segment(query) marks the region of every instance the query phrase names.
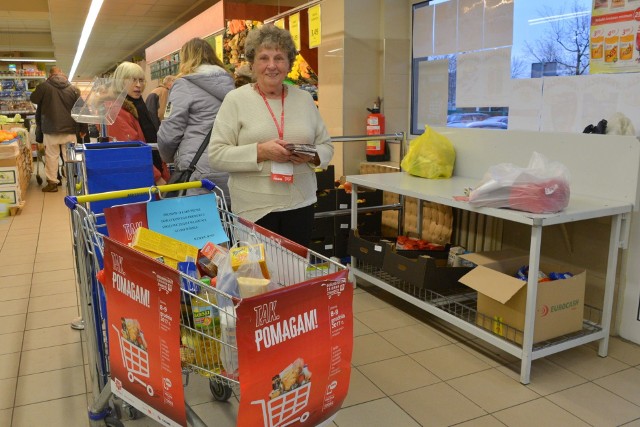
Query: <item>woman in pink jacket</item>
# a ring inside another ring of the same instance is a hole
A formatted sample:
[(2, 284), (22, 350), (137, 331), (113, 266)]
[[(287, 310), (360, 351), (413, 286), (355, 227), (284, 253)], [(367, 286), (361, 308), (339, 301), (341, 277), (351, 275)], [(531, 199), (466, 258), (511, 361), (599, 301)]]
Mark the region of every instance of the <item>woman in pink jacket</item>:
[[(139, 65), (129, 62), (123, 62), (116, 69), (112, 77), (114, 82), (114, 89), (116, 93), (121, 93), (127, 86), (127, 95), (119, 112), (113, 124), (108, 126), (107, 130), (110, 137), (114, 137), (117, 141), (140, 141), (148, 143), (157, 143), (157, 132), (142, 97), (142, 93), (145, 86), (144, 71)], [(156, 185), (165, 185), (169, 177), (168, 169), (161, 159), (158, 152), (153, 150), (154, 180)]]

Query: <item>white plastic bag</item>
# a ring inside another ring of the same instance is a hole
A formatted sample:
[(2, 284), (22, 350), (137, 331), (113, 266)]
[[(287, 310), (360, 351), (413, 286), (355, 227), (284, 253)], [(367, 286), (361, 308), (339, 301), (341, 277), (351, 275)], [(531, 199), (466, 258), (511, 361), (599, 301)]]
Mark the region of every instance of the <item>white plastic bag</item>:
[(530, 160), (528, 167), (524, 168), (508, 163), (491, 166), (479, 184), (469, 195), (469, 203), (477, 207), (491, 207), (500, 208), (504, 207), (534, 213), (553, 213), (558, 212), (567, 207), (570, 199), (569, 171), (562, 163), (549, 160), (540, 153), (534, 152)]

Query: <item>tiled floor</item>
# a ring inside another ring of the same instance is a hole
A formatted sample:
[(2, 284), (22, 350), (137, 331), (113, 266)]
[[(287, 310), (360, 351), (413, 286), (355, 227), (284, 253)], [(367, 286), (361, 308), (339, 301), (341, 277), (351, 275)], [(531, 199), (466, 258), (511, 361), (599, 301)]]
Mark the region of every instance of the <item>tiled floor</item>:
[[(640, 347), (616, 338), (611, 339), (609, 358), (598, 358), (595, 345), (587, 345), (534, 362), (530, 385), (524, 386), (518, 382), (518, 361), (436, 321), (425, 313), (404, 306), (395, 299), (374, 288), (359, 286), (354, 297), (354, 353), (350, 392), (333, 425), (341, 427), (469, 426), (480, 427), (505, 426), (640, 426)], [(19, 215), (0, 220), (0, 426), (25, 427), (41, 426), (54, 427), (88, 426), (86, 407), (92, 400), (86, 380), (87, 355), (81, 341), (83, 334), (69, 328), (69, 321), (78, 314), (68, 210), (63, 205), (63, 192), (42, 194), (34, 181), (29, 189), (26, 206)], [(213, 401), (206, 381), (193, 376), (185, 394), (196, 412), (211, 426), (234, 426), (238, 404), (235, 398), (225, 405)], [(145, 418), (126, 421), (125, 426), (158, 426)]]

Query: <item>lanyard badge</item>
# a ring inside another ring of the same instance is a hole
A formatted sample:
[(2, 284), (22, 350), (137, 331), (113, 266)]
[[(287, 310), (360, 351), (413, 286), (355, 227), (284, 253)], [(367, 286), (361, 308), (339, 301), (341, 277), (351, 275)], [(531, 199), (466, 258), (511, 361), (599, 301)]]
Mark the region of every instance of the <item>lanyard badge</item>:
[[(293, 165), (291, 162), (281, 163), (271, 161), (271, 179), (276, 182), (293, 183)], [(281, 104), (282, 106), (280, 121), (279, 124), (272, 109), (266, 97), (258, 85), (256, 85), (263, 100), (270, 113), (277, 130), (279, 139), (284, 140), (284, 108), (285, 90), (283, 86), (282, 90)]]

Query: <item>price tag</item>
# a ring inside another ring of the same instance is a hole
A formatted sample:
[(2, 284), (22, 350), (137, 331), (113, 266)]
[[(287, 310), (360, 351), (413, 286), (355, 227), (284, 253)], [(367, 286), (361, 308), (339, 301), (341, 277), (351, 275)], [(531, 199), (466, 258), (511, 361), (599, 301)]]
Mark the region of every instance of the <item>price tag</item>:
[(281, 163), (275, 162), (271, 162), (271, 179), (276, 182), (293, 183), (293, 165), (291, 162)]
[(309, 42), (309, 48), (313, 48), (319, 46), (321, 42), (321, 10), (320, 5), (310, 7), (308, 10)]
[(301, 51), (300, 32), (300, 16), (299, 12), (289, 16), (289, 29), (297, 51)]

